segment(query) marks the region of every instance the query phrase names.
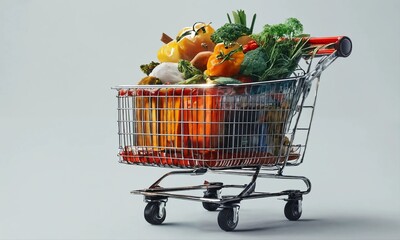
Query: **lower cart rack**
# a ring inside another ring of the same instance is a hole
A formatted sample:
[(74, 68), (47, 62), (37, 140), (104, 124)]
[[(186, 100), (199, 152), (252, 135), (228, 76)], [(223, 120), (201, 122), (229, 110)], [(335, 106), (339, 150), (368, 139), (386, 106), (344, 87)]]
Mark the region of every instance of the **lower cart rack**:
[[(238, 223), (239, 217), (240, 202), (243, 200), (261, 198), (272, 197), (287, 196), (284, 211), (286, 218), (290, 220), (298, 220), (303, 212), (301, 207), (303, 194), (308, 194), (311, 190), (311, 183), (308, 178), (300, 176), (289, 176), (267, 173), (260, 173), (260, 168), (254, 168), (252, 169), (230, 170), (210, 170), (204, 169), (172, 171), (163, 176), (153, 184), (150, 188), (146, 189), (132, 191), (131, 193), (144, 195), (147, 205), (144, 212), (145, 218), (149, 223), (157, 225), (162, 223), (165, 219), (166, 215), (166, 203), (169, 198), (181, 199), (202, 202), (204, 208), (209, 211), (214, 211), (221, 209), (218, 215), (218, 223), (221, 228), (226, 231), (231, 231), (235, 229)], [(221, 182), (204, 182), (204, 184), (192, 186), (165, 188), (160, 186), (161, 181), (168, 176), (173, 175), (202, 175), (209, 171), (216, 173), (232, 174), (246, 176), (251, 176), (252, 180), (247, 184), (241, 185), (226, 185)], [(296, 190), (288, 190), (277, 192), (256, 192), (255, 189), (257, 178), (268, 178), (294, 180), (300, 180), (304, 182), (307, 188), (305, 191)], [(226, 188), (235, 188), (244, 189), (237, 195), (221, 195), (222, 190)], [(204, 196), (177, 194), (176, 191), (204, 190)]]

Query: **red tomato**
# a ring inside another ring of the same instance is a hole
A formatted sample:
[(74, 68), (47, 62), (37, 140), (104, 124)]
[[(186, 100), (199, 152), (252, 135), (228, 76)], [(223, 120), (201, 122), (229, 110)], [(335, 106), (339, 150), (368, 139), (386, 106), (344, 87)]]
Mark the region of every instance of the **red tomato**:
[(243, 83), (249, 83), (253, 82), (252, 77), (243, 75), (240, 75), (237, 77), (236, 78)]
[(120, 89), (119, 92), (119, 96), (125, 96), (127, 94), (127, 90), (125, 89)]
[(128, 92), (128, 96), (134, 96), (135, 92), (135, 90), (133, 89), (129, 89)]

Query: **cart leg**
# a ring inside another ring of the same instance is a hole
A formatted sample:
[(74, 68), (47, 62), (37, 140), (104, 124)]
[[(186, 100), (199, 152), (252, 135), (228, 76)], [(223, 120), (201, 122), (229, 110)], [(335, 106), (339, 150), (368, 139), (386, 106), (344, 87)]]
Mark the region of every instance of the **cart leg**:
[[(222, 182), (205, 182), (205, 184), (207, 184), (211, 186), (222, 186), (219, 188), (209, 188), (205, 191), (204, 192), (204, 198), (219, 199), (220, 199), (221, 191), (223, 184)], [(220, 206), (221, 205), (217, 203), (203, 202), (202, 203), (203, 206), (206, 210), (211, 211), (216, 211)]]
[(240, 194), (236, 197), (234, 199), (232, 202), (225, 202), (222, 207), (222, 209), (219, 213), (218, 218), (218, 223), (221, 229), (225, 231), (233, 231), (236, 227), (238, 225), (239, 217), (240, 202), (243, 198), (251, 195), (255, 190), (256, 185), (256, 181), (260, 171), (260, 167), (257, 167), (254, 173), (253, 173), (251, 182), (248, 184), (246, 186)]
[(241, 197), (247, 196), (254, 192), (255, 190), (256, 185), (256, 181), (258, 177), (260, 171), (260, 167), (257, 167), (255, 170), (254, 174), (252, 175), (252, 179), (251, 181), (238, 196), (238, 198), (243, 198)]

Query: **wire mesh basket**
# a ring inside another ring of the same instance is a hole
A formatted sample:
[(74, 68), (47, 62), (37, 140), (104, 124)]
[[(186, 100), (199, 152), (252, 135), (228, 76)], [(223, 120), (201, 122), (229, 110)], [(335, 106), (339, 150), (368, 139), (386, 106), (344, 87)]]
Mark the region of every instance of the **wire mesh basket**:
[(290, 144), (290, 140), (293, 133), (288, 127), (296, 112), (300, 97), (304, 91), (305, 77), (295, 77), (290, 79), (267, 82), (226, 86), (195, 85), (187, 86), (161, 86), (131, 87), (123, 94), (118, 94), (118, 114), (120, 153), (120, 160), (126, 163), (187, 168), (196, 168), (203, 167), (212, 168), (250, 166), (258, 165), (273, 166), (288, 160), (295, 160), (300, 158), (299, 149), (295, 150)]

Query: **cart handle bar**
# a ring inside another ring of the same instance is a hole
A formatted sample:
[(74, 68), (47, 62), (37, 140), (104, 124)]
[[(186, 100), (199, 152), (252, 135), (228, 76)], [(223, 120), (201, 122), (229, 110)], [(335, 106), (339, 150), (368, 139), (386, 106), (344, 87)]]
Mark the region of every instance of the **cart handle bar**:
[(322, 48), (318, 50), (316, 54), (319, 55), (329, 55), (335, 52), (336, 50), (336, 55), (339, 57), (349, 57), (352, 51), (352, 42), (350, 38), (346, 36), (332, 36), (330, 37), (313, 37), (309, 38), (308, 42), (311, 46), (320, 47)]

